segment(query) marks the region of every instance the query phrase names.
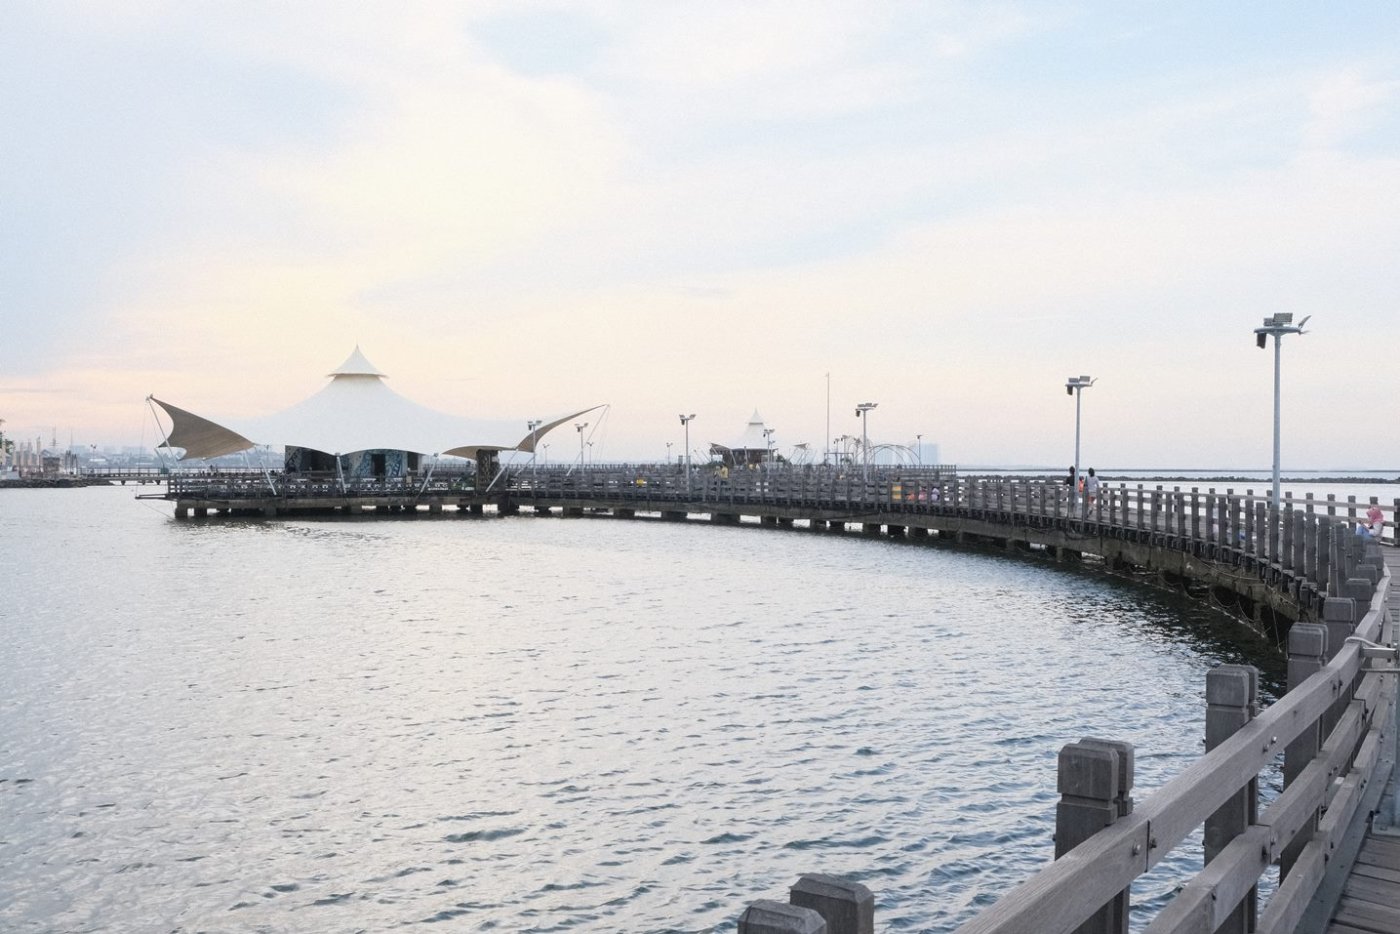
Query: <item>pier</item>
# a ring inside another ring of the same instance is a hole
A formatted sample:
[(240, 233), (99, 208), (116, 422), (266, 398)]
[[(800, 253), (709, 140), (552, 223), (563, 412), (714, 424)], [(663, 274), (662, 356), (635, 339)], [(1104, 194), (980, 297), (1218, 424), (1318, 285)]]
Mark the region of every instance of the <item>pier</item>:
[[(1279, 504), (1250, 490), (1106, 484), (1091, 503), (1059, 480), (961, 476), (947, 469), (852, 471), (798, 468), (692, 472), (654, 465), (600, 470), (524, 470), (498, 477), (467, 476), (353, 488), (322, 478), (172, 478), (164, 498), (176, 503), (176, 516), (383, 512), (485, 513), (687, 521), (943, 541), (1062, 561), (1101, 561), (1109, 571), (1135, 571), (1237, 610), (1239, 616), (1288, 648), (1288, 693), (1260, 710), (1257, 672), (1249, 666), (1221, 665), (1207, 677), (1205, 755), (1139, 802), (1132, 797), (1134, 756), (1152, 753), (1113, 738), (1113, 724), (1060, 750), (1055, 861), (959, 929), (959, 934), (1080, 931), (1126, 934), (1132, 883), (1200, 829), (1204, 837), (1204, 866), (1148, 924), (1149, 934), (1197, 932), (1400, 931), (1400, 847), (1393, 798), (1382, 801), (1395, 758), (1396, 614), (1400, 601), (1391, 597), (1397, 503), (1380, 504), (1387, 520), (1381, 541), (1356, 532), (1370, 503), (1330, 496), (1285, 497)], [(838, 880), (803, 878), (789, 904), (760, 899), (746, 913), (740, 931), (868, 932), (868, 914), (840, 901)], [(1259, 797), (1260, 776), (1281, 760), (1285, 790), (1269, 803)], [(1259, 882), (1277, 864), (1281, 882), (1264, 898)]]

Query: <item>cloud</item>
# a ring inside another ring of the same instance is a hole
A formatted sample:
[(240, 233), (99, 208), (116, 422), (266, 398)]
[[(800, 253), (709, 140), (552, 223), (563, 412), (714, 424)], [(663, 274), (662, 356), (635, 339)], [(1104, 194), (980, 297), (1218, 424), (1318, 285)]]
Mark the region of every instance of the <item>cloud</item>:
[(1309, 120), (1305, 130), (1305, 139), (1310, 147), (1320, 149), (1333, 148), (1344, 144), (1385, 116), (1393, 117), (1394, 104), (1400, 89), (1400, 80), (1369, 77), (1363, 67), (1350, 67), (1319, 76), (1307, 99)]

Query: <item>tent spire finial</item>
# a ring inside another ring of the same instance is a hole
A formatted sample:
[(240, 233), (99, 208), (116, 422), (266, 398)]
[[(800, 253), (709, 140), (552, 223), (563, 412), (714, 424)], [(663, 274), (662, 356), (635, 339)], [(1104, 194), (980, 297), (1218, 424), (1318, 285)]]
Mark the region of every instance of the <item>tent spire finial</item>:
[(385, 378), (386, 374), (374, 367), (362, 353), (357, 343), (352, 353), (336, 370), (327, 375), (331, 378), (365, 376), (380, 378)]

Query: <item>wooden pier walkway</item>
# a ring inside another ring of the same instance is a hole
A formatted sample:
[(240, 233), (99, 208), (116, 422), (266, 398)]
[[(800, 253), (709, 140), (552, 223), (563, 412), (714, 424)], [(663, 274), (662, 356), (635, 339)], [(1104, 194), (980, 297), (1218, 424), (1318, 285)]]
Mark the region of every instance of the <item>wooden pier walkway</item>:
[[(1400, 934), (1400, 828), (1391, 828), (1389, 832), (1379, 832), (1373, 827), (1368, 829), (1351, 872), (1345, 883), (1337, 908), (1326, 934)], [(1389, 609), (1392, 639), (1400, 632), (1400, 595), (1392, 593)], [(1384, 550), (1384, 556), (1393, 579), (1400, 579), (1400, 550), (1391, 547)], [(1400, 789), (1392, 785), (1387, 792), (1388, 797), (1400, 793)]]

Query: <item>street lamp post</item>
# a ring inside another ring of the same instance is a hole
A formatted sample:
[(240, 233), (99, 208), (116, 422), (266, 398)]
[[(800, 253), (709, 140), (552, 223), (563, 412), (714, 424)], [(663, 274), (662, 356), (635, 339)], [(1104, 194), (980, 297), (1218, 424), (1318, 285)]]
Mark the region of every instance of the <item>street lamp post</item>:
[(548, 465), (548, 452), (550, 446), (548, 442), (547, 442), (542, 445), (544, 452), (544, 461), (546, 468)]
[(680, 422), (685, 430), (685, 465), (686, 487), (688, 493), (691, 487), (691, 453), (689, 441), (689, 422), (695, 418), (695, 412), (688, 415), (684, 414), (679, 415)]
[(584, 448), (585, 440), (583, 435), (583, 431), (589, 424), (587, 421), (582, 423), (575, 423), (575, 427), (578, 433), (580, 448), (580, 469), (582, 470), (585, 465)]
[(767, 463), (771, 468), (773, 460), (773, 444), (772, 439), (775, 429), (771, 428), (765, 428), (762, 430), (765, 438), (765, 450)]
[(868, 413), (879, 405), (878, 403), (867, 402), (856, 405), (856, 415), (861, 419), (862, 425), (863, 480), (869, 480), (869, 466), (868, 419)]
[(670, 465), (671, 451), (673, 444), (671, 441), (667, 441), (666, 444), (667, 453), (666, 458), (666, 462), (668, 466)]
[(531, 434), (531, 456), (532, 474), (537, 472), (537, 438), (536, 434), (537, 430), (542, 423), (542, 420), (528, 420), (527, 424)]
[(917, 446), (917, 452), (916, 456), (917, 462), (920, 467), (922, 466), (922, 434), (916, 434)]
[(1263, 320), (1263, 326), (1254, 330), (1258, 348), (1265, 349), (1269, 335), (1274, 337), (1273, 425), (1272, 498), (1271, 509), (1276, 512), (1280, 509), (1281, 402), (1280, 384), (1281, 337), (1286, 334), (1301, 334), (1306, 333), (1303, 329), (1311, 316), (1304, 317), (1297, 325), (1292, 325), (1292, 313), (1279, 313)]
[(1093, 385), (1097, 381), (1087, 376), (1067, 377), (1066, 386), (1067, 393), (1075, 396), (1076, 400), (1075, 444), (1074, 449), (1074, 473), (1071, 486), (1071, 504), (1078, 504), (1079, 500), (1078, 490), (1079, 486), (1080, 470), (1081, 409), (1082, 397), (1082, 390)]

